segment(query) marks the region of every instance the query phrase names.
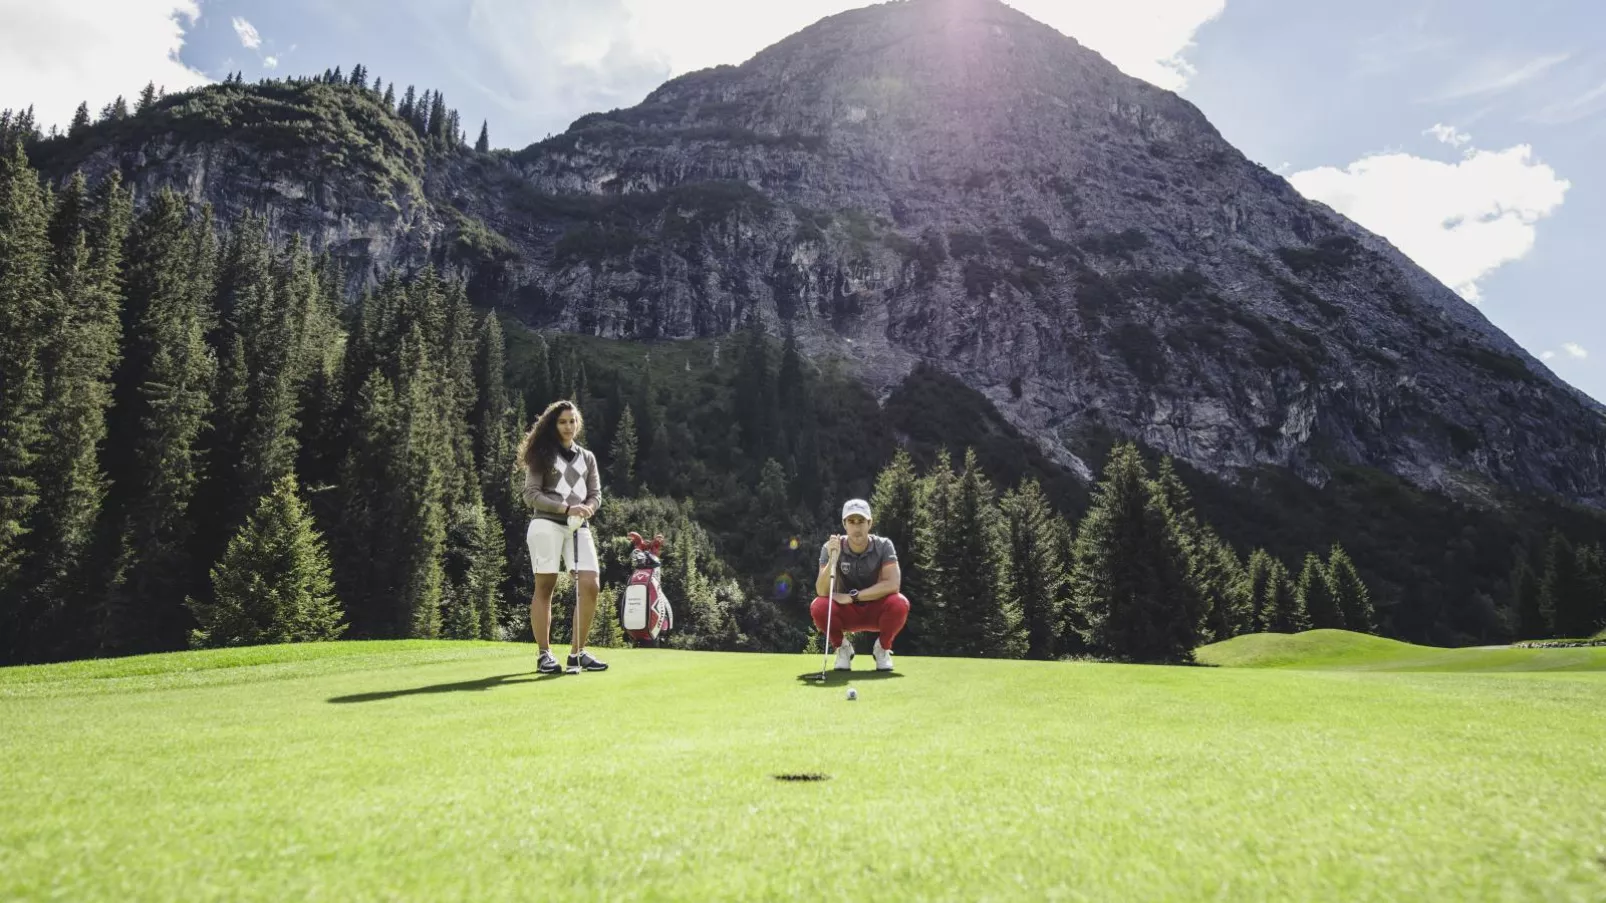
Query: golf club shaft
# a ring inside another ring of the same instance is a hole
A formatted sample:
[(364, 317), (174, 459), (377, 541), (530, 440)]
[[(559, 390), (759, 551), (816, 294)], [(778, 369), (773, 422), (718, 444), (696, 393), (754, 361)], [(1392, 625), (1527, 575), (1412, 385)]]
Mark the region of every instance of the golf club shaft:
[(836, 563), (828, 555), (828, 565), (832, 568), (828, 583), (827, 608), (827, 617), (825, 633), (822, 639), (822, 645), (823, 653), (822, 658), (821, 681), (825, 681), (827, 665), (829, 661), (830, 649), (829, 639), (831, 619), (835, 605), (834, 596), (834, 591), (837, 569)]

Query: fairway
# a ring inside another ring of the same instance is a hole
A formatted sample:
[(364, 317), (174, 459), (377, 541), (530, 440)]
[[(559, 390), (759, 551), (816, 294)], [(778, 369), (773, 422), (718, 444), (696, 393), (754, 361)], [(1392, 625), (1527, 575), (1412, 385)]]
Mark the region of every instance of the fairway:
[(1196, 658), (1202, 664), (1226, 667), (1388, 671), (1487, 672), (1606, 671), (1606, 647), (1541, 648), (1511, 647), (1440, 648), (1416, 645), (1391, 639), (1341, 630), (1325, 629), (1292, 634), (1263, 633), (1240, 636), (1196, 650)]
[[(137, 900), (867, 899), (1250, 900), (1606, 900), (1606, 673), (1382, 673), (903, 658), (894, 677), (855, 672), (851, 703), (840, 675), (823, 687), (798, 680), (819, 657), (609, 650), (609, 673), (537, 678), (531, 646), (414, 642), (280, 647), (0, 670), (0, 899)], [(827, 774), (820, 782), (781, 782), (775, 775)]]

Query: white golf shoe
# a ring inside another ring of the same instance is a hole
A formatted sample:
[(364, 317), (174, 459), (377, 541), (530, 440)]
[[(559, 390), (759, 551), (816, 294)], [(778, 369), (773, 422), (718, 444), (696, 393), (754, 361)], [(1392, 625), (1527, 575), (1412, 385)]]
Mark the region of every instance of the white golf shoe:
[(877, 638), (874, 644), (872, 651), (877, 671), (890, 671), (894, 670), (894, 665), (891, 650), (884, 649)]
[(843, 671), (851, 671), (852, 661), (854, 654), (854, 650), (852, 644), (848, 640), (838, 647), (835, 661), (834, 670)]

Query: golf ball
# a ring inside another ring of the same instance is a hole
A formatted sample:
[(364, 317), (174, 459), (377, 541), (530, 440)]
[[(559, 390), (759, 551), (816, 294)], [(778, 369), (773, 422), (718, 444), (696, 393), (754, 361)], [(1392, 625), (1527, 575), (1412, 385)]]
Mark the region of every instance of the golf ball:
[(856, 700), (858, 696), (856, 689), (852, 688), (848, 688), (846, 692), (846, 697), (849, 701)]

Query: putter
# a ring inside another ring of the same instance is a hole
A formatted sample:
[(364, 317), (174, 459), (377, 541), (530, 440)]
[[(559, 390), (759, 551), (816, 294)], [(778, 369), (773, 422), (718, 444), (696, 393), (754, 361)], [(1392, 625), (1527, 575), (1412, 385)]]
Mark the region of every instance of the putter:
[(819, 681), (823, 683), (827, 679), (826, 674), (830, 653), (829, 636), (831, 617), (835, 606), (834, 595), (834, 588), (838, 567), (833, 565), (829, 579), (827, 596), (828, 602), (826, 628), (822, 640), (823, 654), (821, 671)]
[[(579, 579), (577, 575), (578, 563), (578, 555), (577, 534), (579, 529), (585, 529), (583, 520), (579, 525), (570, 529), (571, 539), (570, 575), (574, 586), (574, 614), (571, 620), (571, 651), (574, 647), (573, 638), (573, 632), (577, 629), (578, 613), (580, 605), (580, 596)], [(576, 664), (565, 669), (566, 674), (581, 674), (581, 668)]]

